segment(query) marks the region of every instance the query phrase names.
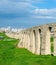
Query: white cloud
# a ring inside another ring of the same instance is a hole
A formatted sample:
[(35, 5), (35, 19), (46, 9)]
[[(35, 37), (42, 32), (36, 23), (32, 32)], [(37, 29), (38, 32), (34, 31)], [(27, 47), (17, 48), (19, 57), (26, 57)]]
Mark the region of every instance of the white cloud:
[(34, 18), (41, 18), (52, 19), (56, 19), (56, 8), (52, 9), (40, 9), (38, 8), (34, 10), (30, 13), (34, 14), (31, 16)]
[(32, 11), (34, 14), (40, 14), (47, 15), (56, 13), (56, 8), (52, 9), (36, 9)]
[(37, 18), (46, 19), (56, 19), (56, 17), (50, 16), (33, 16), (33, 18)]

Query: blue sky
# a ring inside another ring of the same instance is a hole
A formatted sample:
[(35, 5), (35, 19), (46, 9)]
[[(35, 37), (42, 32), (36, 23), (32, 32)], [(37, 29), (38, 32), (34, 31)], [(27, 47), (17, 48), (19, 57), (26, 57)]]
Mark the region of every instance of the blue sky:
[(0, 27), (5, 27), (10, 26), (16, 28), (29, 28), (30, 27), (39, 25), (47, 23), (51, 23), (56, 22), (56, 0), (0, 0)]

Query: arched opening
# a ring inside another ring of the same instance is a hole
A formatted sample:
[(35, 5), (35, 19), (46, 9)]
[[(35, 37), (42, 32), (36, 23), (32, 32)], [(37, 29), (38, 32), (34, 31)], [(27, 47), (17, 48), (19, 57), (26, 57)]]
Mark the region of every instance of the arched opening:
[(34, 43), (36, 38), (36, 33), (34, 29), (33, 31), (34, 39)]
[(53, 39), (54, 39), (53, 36), (53, 28), (52, 27), (48, 27), (46, 37), (46, 54), (53, 54), (54, 49), (53, 46), (54, 48), (53, 43), (54, 42)]
[(33, 53), (35, 53), (35, 49), (36, 43), (36, 33), (34, 29), (33, 31), (33, 41), (32, 39), (33, 43)]
[(30, 34), (28, 34), (28, 41), (27, 39), (28, 45), (28, 49), (30, 52)]
[(25, 49), (25, 32), (23, 32), (23, 46)]
[(25, 48), (28, 48), (28, 41), (27, 32), (25, 32)]
[(39, 29), (39, 36), (40, 48), (40, 54), (41, 56), (41, 52), (42, 40), (42, 36), (41, 29)]
[(54, 51), (54, 40), (53, 29), (52, 27), (49, 27), (50, 35), (50, 40), (51, 48), (50, 46), (51, 51), (51, 55), (53, 55)]

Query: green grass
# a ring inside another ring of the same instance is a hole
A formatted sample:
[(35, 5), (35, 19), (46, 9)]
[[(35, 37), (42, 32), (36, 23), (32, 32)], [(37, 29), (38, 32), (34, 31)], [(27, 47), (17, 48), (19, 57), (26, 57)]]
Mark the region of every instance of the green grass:
[[(0, 65), (56, 65), (56, 55), (55, 57), (50, 55), (44, 56), (46, 55), (37, 55), (33, 54), (27, 50), (23, 48), (19, 48), (17, 47), (17, 43), (20, 42), (16, 39), (12, 39), (6, 36), (5, 34), (1, 33), (0, 32), (0, 37), (1, 35), (5, 37), (4, 38), (3, 40), (0, 40)], [(11, 39), (9, 42), (8, 39)]]

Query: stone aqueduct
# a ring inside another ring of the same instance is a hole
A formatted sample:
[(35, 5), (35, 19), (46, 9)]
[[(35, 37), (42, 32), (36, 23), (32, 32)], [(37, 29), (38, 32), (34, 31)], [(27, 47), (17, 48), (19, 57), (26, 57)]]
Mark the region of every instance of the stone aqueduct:
[(54, 24), (47, 24), (39, 26), (37, 26), (24, 30), (23, 30), (20, 32), (19, 32), (18, 36), (19, 34), (18, 38), (20, 39), (19, 45), (18, 43), (18, 47), (26, 48), (27, 49), (33, 53), (35, 54), (42, 55), (46, 55), (51, 54), (51, 45), (50, 40), (51, 34), (54, 38), (53, 46), (54, 48), (54, 52), (53, 53), (55, 57), (56, 55), (56, 23), (52, 23)]
[(33, 27), (29, 29), (24, 30), (20, 32), (20, 38), (21, 36), (20, 41), (21, 42), (17, 45), (20, 47), (26, 48), (27, 49), (33, 53), (40, 55), (40, 54), (43, 55), (51, 54), (51, 45), (50, 40), (51, 34), (53, 34), (54, 40), (54, 45), (53, 43), (54, 47), (54, 51), (53, 54), (56, 55), (56, 24), (46, 24), (44, 25)]

